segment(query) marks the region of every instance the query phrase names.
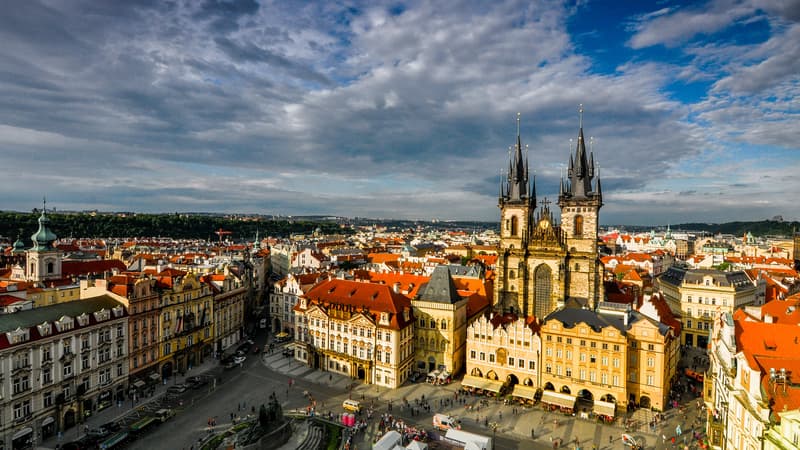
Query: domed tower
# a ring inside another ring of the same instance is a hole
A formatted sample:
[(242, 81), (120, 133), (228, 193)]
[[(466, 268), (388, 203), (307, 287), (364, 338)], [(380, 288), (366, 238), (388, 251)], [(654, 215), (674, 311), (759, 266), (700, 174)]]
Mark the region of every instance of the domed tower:
[(57, 236), (48, 228), (49, 220), (46, 215), (46, 201), (38, 220), (39, 226), (37, 232), (32, 235), (33, 247), (27, 250), (26, 277), (29, 281), (40, 282), (62, 278), (62, 252), (52, 244), (57, 240)]

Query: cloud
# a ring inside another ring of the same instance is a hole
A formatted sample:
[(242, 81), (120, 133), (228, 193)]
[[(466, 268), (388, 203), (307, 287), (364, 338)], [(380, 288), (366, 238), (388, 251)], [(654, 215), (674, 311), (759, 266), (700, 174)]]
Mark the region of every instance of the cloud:
[[(730, 150), (729, 143), (796, 148), (796, 44), (793, 9), (778, 2), (757, 10), (751, 5), (714, 2), (691, 9), (666, 8), (634, 18), (633, 48), (678, 44), (690, 62), (650, 59), (643, 52), (622, 63), (610, 75), (593, 72), (593, 59), (576, 49), (566, 26), (581, 10), (550, 1), (523, 2), (511, 0), (500, 2), (306, 2), (126, 2), (117, 9), (97, 2), (25, 2), (0, 17), (0, 147), (7, 167), (20, 167), (24, 176), (0, 179), (0, 189), (9, 194), (5, 208), (30, 210), (44, 192), (59, 209), (114, 209), (148, 211), (210, 211), (497, 220), (497, 184), (516, 136), (516, 113), (520, 112), (522, 141), (527, 145), (539, 195), (554, 198), (578, 130), (578, 104), (585, 104), (583, 123), (601, 169), (606, 202), (600, 222), (638, 215), (654, 220), (670, 205), (707, 193), (725, 191), (719, 186), (696, 185), (705, 164), (728, 164), (734, 156), (750, 161), (767, 159)], [(697, 37), (756, 16), (775, 23), (768, 40), (747, 45), (705, 41)], [(665, 88), (677, 79), (708, 81), (712, 89), (693, 104), (674, 99)], [(698, 199), (695, 207), (680, 209), (688, 215), (716, 209)], [(736, 178), (748, 171), (746, 165), (729, 165)], [(772, 205), (788, 205), (776, 190)], [(664, 34), (671, 23), (683, 28), (676, 34)]]

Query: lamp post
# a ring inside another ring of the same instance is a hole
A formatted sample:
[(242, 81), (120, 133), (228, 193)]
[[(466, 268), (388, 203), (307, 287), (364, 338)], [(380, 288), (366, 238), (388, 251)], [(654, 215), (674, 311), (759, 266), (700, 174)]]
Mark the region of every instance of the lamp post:
[(495, 444), (496, 438), (496, 431), (499, 426), (500, 425), (496, 422), (491, 422), (490, 425), (493, 434), (492, 439), (492, 450), (496, 449), (495, 448), (496, 442)]

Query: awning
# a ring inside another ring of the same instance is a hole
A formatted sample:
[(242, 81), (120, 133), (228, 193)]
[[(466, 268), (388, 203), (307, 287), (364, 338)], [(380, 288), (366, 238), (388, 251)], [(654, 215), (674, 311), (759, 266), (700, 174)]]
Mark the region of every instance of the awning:
[(547, 390), (544, 390), (542, 395), (541, 402), (557, 406), (559, 407), (574, 408), (576, 400), (576, 397), (571, 395)]
[(504, 383), (502, 381), (490, 380), (486, 379), (486, 385), (483, 389), (491, 392), (498, 393), (501, 389)]
[(12, 437), (12, 441), (13, 440), (19, 439), (33, 432), (33, 429), (30, 427), (25, 427), (16, 432)]
[(151, 373), (149, 376), (150, 379), (154, 381), (160, 381), (161, 379), (161, 378), (160, 374), (156, 373)]
[(516, 397), (525, 398), (525, 399), (534, 400), (537, 388), (531, 386), (527, 386), (519, 384), (517, 384), (514, 388), (512, 395)]
[(284, 338), (289, 336), (290, 335), (286, 332), (280, 332), (275, 335), (276, 338)]
[(133, 386), (137, 388), (141, 388), (145, 386), (145, 382), (141, 380), (137, 380), (137, 381), (133, 383)]
[(451, 376), (452, 375), (448, 372), (444, 371), (440, 373), (438, 377), (440, 380), (444, 380)]
[(593, 411), (594, 413), (611, 417), (614, 417), (615, 415), (616, 404), (612, 402), (607, 402), (595, 400), (594, 402)]
[(429, 377), (435, 378), (438, 377), (439, 373), (438, 371), (434, 371), (430, 372), (426, 375)]
[(45, 426), (50, 424), (54, 422), (55, 420), (53, 416), (48, 416), (50, 417), (46, 417), (42, 422), (41, 426)]
[(112, 391), (103, 391), (98, 397), (98, 401), (101, 402), (111, 398), (112, 393), (110, 392)]
[(473, 388), (484, 389), (485, 381), (489, 380), (480, 377), (469, 375), (465, 375), (461, 383), (465, 387), (471, 387)]

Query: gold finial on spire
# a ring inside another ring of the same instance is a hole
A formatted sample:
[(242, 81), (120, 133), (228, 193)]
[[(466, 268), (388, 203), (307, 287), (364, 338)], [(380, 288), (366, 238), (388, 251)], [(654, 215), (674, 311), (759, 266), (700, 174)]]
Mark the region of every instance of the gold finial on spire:
[(579, 125), (581, 129), (582, 127), (582, 118), (584, 110), (582, 102), (580, 105), (579, 103)]

